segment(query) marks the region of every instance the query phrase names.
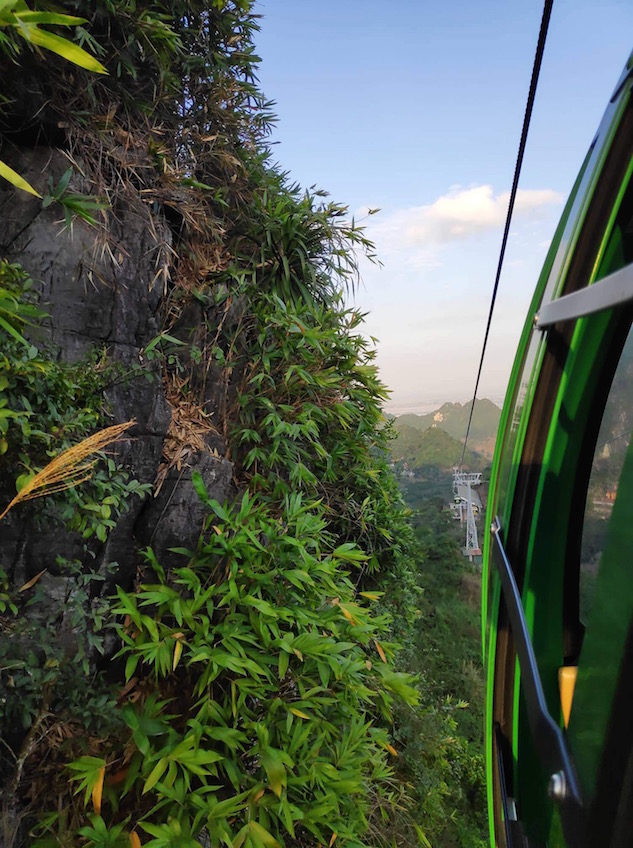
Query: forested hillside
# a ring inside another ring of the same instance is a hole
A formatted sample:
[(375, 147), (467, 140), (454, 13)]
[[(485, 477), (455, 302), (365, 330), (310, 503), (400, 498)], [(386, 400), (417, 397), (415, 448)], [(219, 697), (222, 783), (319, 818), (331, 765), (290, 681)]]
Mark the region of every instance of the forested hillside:
[(391, 454), (395, 462), (403, 462), (411, 469), (422, 469), (429, 466), (447, 470), (460, 463), (464, 452), (464, 464), (469, 468), (478, 469), (486, 465), (486, 460), (482, 457), (469, 450), (463, 451), (463, 443), (452, 437), (442, 429), (434, 428), (422, 430), (406, 425), (398, 424), (395, 429), (396, 437), (390, 445)]
[(479, 767), (451, 736), (453, 706), (437, 706), (452, 687), (396, 649), (435, 614), (425, 602), (419, 567), (429, 552), (419, 550), (391, 470), (381, 407), (385, 396), (358, 313), (345, 307), (342, 294), (357, 284), (357, 253), (373, 249), (342, 207), (318, 192), (303, 192), (271, 164), (266, 144), (272, 113), (255, 80), (257, 20), (249, 0), (147, 2), (67, 0), (57, 4), (0, 3), (2, 94), (0, 113), (0, 494), (0, 783), (4, 847), (219, 846), (254, 848), (428, 844), (426, 833), (442, 835), (455, 808), (476, 804)]
[(454, 522), (442, 498), (425, 496), (418, 486), (406, 486), (407, 500), (418, 508), (412, 517), (416, 552), (415, 576), (418, 593), (413, 620), (398, 635), (405, 648), (398, 659), (403, 667), (419, 675), (420, 703), (416, 710), (398, 709), (396, 724), (397, 739), (405, 741), (402, 763), (410, 780), (418, 814), (433, 848), (483, 848), (487, 846), (483, 735), (484, 685), (480, 646), (480, 574), (461, 554), (463, 526)]
[[(463, 444), (468, 426), (472, 401), (465, 404), (455, 403), (446, 403), (434, 411), (425, 415), (406, 414), (395, 418), (394, 425), (398, 433), (407, 433), (411, 429), (423, 433), (432, 428), (443, 432)], [(477, 400), (472, 417), (468, 442), (469, 447), (476, 453), (482, 454), (490, 461), (494, 451), (494, 443), (502, 410), (491, 401), (483, 398)], [(411, 433), (407, 437), (411, 442)]]

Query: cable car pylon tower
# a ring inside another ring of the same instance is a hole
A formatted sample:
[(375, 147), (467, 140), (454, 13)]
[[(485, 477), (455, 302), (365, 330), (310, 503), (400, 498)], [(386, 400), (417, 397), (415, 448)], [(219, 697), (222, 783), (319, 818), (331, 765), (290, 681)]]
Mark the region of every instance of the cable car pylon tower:
[(478, 541), (478, 537), (473, 504), (473, 494), (472, 487), (481, 485), (481, 472), (463, 472), (457, 466), (453, 470), (453, 490), (461, 521), (464, 522), (464, 512), (466, 520), (466, 543), (462, 553), (473, 562), (475, 556), (481, 556), (481, 551)]

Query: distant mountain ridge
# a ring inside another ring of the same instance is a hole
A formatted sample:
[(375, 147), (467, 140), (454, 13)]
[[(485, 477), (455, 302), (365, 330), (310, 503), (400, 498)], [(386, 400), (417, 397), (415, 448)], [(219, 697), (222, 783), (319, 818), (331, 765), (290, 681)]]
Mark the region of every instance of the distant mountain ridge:
[[(463, 441), (465, 435), (472, 402), (463, 404), (457, 403), (445, 403), (438, 409), (425, 415), (406, 414), (395, 418), (396, 428), (399, 424), (409, 426), (419, 430), (425, 430), (431, 427), (436, 427), (443, 430), (455, 438)], [(490, 400), (484, 398), (476, 401), (471, 428), (470, 437), (479, 440), (496, 436), (501, 413), (500, 408)]]
[[(421, 435), (431, 430), (442, 431), (459, 443), (460, 451), (456, 461), (458, 462), (467, 428), (472, 401), (464, 404), (456, 403), (445, 403), (436, 410), (425, 415), (405, 414), (394, 419), (394, 426), (398, 434), (392, 453), (396, 459), (404, 456), (396, 457), (396, 453), (407, 453), (411, 460), (415, 454), (421, 457), (432, 450), (430, 441), (420, 439)], [(476, 401), (469, 437), (468, 448), (490, 459), (494, 450), (494, 444), (501, 414), (501, 409), (491, 401), (485, 398)], [(437, 455), (447, 458), (455, 453), (454, 446), (450, 448), (445, 439)], [(435, 447), (439, 449), (439, 442), (434, 442)], [(419, 434), (417, 439), (414, 430)]]

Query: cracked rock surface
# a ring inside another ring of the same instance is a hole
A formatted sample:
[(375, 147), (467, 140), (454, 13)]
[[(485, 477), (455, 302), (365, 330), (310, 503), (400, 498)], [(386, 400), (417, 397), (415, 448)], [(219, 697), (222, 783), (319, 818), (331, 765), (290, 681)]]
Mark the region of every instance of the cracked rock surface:
[[(4, 184), (0, 188), (0, 257), (20, 263), (38, 286), (41, 305), (49, 315), (43, 326), (46, 339), (60, 359), (74, 363), (94, 348), (106, 348), (109, 360), (122, 366), (122, 371), (133, 376), (112, 385), (106, 392), (107, 407), (113, 423), (136, 419), (131, 438), (114, 447), (116, 458), (140, 483), (154, 483), (171, 417), (158, 366), (149, 374), (143, 370), (143, 348), (160, 332), (162, 288), (154, 283), (158, 256), (155, 214), (150, 222), (148, 208), (135, 197), (120, 200), (109, 213), (110, 228), (107, 240), (81, 222), (73, 223), (72, 233), (65, 229), (57, 203), (43, 210), (41, 200)], [(103, 570), (108, 563), (119, 563), (115, 581), (128, 588), (133, 582), (141, 560), (140, 549), (151, 543), (160, 562), (173, 563), (168, 547), (195, 547), (205, 513), (190, 483), (191, 469), (200, 471), (212, 496), (223, 502), (232, 492), (232, 464), (222, 457), (201, 453), (193, 454), (185, 470), (169, 473), (158, 497), (133, 498), (104, 543), (90, 542), (97, 559), (85, 555), (81, 538), (62, 529), (33, 532), (30, 507), (15, 510), (4, 520), (0, 540), (0, 564), (18, 586), (45, 568), (53, 575), (57, 574), (55, 562), (58, 555), (71, 559), (83, 559), (91, 569)], [(1, 158), (41, 191), (49, 174), (56, 183), (69, 165), (64, 153), (45, 147), (22, 149), (5, 147)], [(4, 502), (14, 481), (0, 480), (0, 494)], [(169, 244), (170, 230), (166, 220), (160, 238)]]

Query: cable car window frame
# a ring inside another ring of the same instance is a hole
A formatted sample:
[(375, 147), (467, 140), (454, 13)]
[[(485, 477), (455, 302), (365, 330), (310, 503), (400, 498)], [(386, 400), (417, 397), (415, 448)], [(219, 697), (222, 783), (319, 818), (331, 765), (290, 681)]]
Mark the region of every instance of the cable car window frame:
[(535, 327), (540, 330), (544, 330), (557, 323), (575, 320), (582, 317), (622, 305), (633, 301), (633, 263), (611, 274), (590, 286), (562, 297), (547, 304), (535, 315)]
[[(569, 400), (570, 359), (573, 364), (578, 336), (590, 331), (594, 338), (592, 365), (605, 366), (602, 341), (608, 337), (613, 314), (630, 310), (627, 305), (615, 307), (602, 303), (600, 313), (548, 325), (548, 333), (524, 333), (513, 375), (513, 402), (505, 411), (502, 437), (506, 450), (513, 431), (517, 438), (511, 458), (514, 469), (506, 481), (507, 449), (499, 462), (492, 497), (496, 513), (498, 502), (508, 527), (507, 546), (516, 580), (523, 594), (523, 607), (529, 631), (542, 643), (541, 633), (534, 631), (534, 608), (529, 589), (534, 550), (528, 550), (534, 543), (546, 474), (556, 439), (554, 430), (565, 426), (565, 400)], [(620, 113), (616, 131), (609, 123), (606, 155), (602, 144), (590, 155), (598, 157), (601, 180), (598, 194), (595, 172), (590, 169), (580, 190), (570, 202), (569, 210), (582, 209), (581, 226), (571, 211), (565, 213), (564, 231), (555, 251), (550, 255), (538, 289), (544, 301), (562, 292), (559, 302), (571, 291), (582, 293), (601, 284), (594, 282), (624, 183), (631, 183), (630, 131), (633, 126), (633, 111), (629, 99)], [(491, 797), (496, 805), (499, 794), (499, 768), (495, 764), (495, 749), (499, 754), (499, 731), (503, 744), (511, 743), (510, 760), (504, 759), (508, 785), (503, 788), (508, 797), (517, 796), (520, 816), (526, 800), (519, 795), (526, 785), (523, 779), (518, 783), (518, 756), (523, 754), (519, 740), (521, 702), (520, 673), (515, 675), (516, 649), (503, 594), (497, 607), (498, 588), (487, 587), (495, 616), (493, 640), (489, 644), (489, 692), (494, 692), (486, 733), (488, 748), (492, 739), (492, 759), (487, 763), (498, 790)], [(577, 512), (568, 492), (565, 496), (565, 527), (554, 528), (562, 572), (568, 572), (564, 535), (570, 524), (567, 517)], [(547, 773), (539, 767), (539, 776), (528, 767), (532, 783), (542, 786), (529, 803), (528, 821), (544, 801)], [(553, 617), (561, 620), (563, 588), (568, 579), (563, 576), (552, 600), (542, 591), (538, 604), (545, 602), (545, 619), (550, 606), (559, 610)], [(574, 461), (566, 467), (565, 480), (575, 479), (581, 446), (578, 433), (572, 434)], [(589, 422), (593, 409), (587, 409), (580, 415), (582, 434), (594, 433)], [(547, 701), (555, 715), (559, 697), (549, 681)], [(600, 394), (590, 374), (582, 385), (590, 385), (592, 397)], [(584, 404), (577, 385), (571, 389), (578, 409)], [(530, 417), (519, 409), (524, 388)], [(553, 515), (556, 511), (556, 500), (547, 507)], [(495, 814), (495, 823), (504, 818)], [(488, 545), (491, 553), (495, 540)]]

